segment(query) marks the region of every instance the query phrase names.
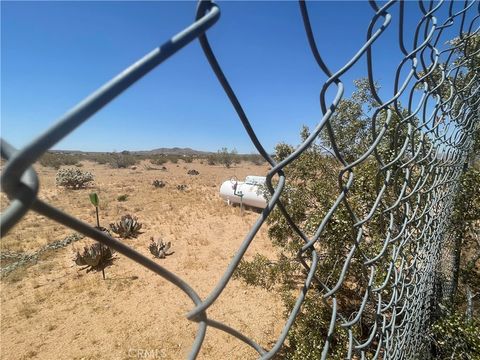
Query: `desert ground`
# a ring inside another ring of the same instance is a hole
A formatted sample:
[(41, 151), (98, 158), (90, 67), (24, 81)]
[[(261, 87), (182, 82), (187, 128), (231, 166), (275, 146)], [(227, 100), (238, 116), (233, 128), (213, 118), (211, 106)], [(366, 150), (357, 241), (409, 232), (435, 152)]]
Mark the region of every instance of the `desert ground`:
[[(182, 359), (188, 356), (198, 325), (186, 319), (185, 314), (194, 307), (192, 301), (173, 285), (122, 255), (116, 254), (113, 265), (106, 268), (107, 279), (103, 280), (100, 272), (87, 273), (73, 262), (74, 254), (93, 241), (86, 238), (60, 249), (45, 251), (38, 260), (16, 269), (1, 279), (1, 359)], [(177, 164), (165, 163), (166, 171), (148, 168), (143, 162), (134, 169), (117, 169), (91, 162), (83, 162), (82, 170), (92, 171), (96, 180), (88, 189), (68, 190), (54, 186), (56, 170), (38, 165), (34, 166), (40, 178), (40, 198), (94, 226), (95, 211), (89, 200), (89, 193), (96, 191), (100, 199), (100, 224), (106, 226), (128, 213), (136, 216), (143, 225), (142, 234), (135, 239), (120, 240), (151, 258), (148, 247), (150, 236), (160, 237), (165, 241), (171, 241), (174, 254), (156, 261), (188, 282), (203, 299), (211, 292), (250, 228), (259, 216), (258, 212), (247, 209), (242, 216), (240, 208), (227, 205), (218, 195), (221, 182), (235, 176), (241, 180), (247, 175), (265, 175), (267, 165), (255, 165), (245, 162), (228, 169), (222, 166), (202, 164), (197, 160), (188, 164), (180, 160)], [(232, 326), (269, 349), (282, 329), (282, 306), (277, 294), (245, 285), (238, 280), (231, 280), (225, 291), (208, 311), (209, 317)], [(12, 252), (31, 253), (48, 244), (71, 235), (75, 231), (30, 211), (1, 241), (1, 253)], [(252, 349), (234, 337), (209, 327), (199, 359), (250, 359), (258, 357)], [(247, 259), (259, 252), (269, 257), (274, 253), (264, 225), (248, 250)], [(151, 182), (155, 179), (166, 181), (165, 188), (154, 188)], [(6, 196), (1, 194), (2, 210), (9, 204)], [(188, 169), (197, 169), (200, 174), (196, 176), (187, 175)], [(187, 191), (177, 191), (177, 184), (187, 184)], [(122, 194), (129, 195), (126, 201), (116, 200)]]

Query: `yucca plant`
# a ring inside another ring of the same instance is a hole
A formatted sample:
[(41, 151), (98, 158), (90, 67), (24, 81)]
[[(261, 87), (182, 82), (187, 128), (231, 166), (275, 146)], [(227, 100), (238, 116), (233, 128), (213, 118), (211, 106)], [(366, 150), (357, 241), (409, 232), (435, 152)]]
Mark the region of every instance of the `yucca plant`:
[(159, 238), (156, 242), (152, 236), (151, 239), (150, 237), (151, 242), (148, 247), (151, 254), (155, 257), (161, 259), (165, 258), (165, 257), (173, 254), (174, 252), (170, 250), (171, 246), (171, 242), (165, 243), (160, 239)]
[(142, 227), (142, 223), (138, 222), (137, 216), (136, 218), (128, 214), (122, 216), (120, 220), (116, 223), (111, 223), (110, 226), (111, 230), (118, 235), (123, 238), (136, 238), (140, 234), (140, 230)]

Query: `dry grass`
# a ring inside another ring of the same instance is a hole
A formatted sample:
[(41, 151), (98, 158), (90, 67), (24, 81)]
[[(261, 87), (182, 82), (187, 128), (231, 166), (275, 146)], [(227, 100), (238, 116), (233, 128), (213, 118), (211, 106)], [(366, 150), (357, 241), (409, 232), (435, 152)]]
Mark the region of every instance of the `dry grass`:
[[(63, 249), (51, 252), (37, 263), (15, 271), (1, 281), (1, 338), (2, 358), (9, 359), (37, 358), (42, 359), (132, 359), (134, 351), (150, 350), (166, 359), (179, 359), (187, 356), (197, 329), (197, 324), (186, 320), (185, 315), (193, 306), (191, 300), (173, 285), (119, 254), (113, 266), (106, 268), (107, 280), (103, 281), (100, 273), (84, 273), (72, 261), (74, 251), (92, 240), (85, 239)], [(41, 184), (40, 197), (92, 225), (96, 216), (87, 195), (94, 190), (100, 196), (100, 222), (104, 227), (126, 213), (137, 216), (143, 224), (142, 233), (137, 239), (121, 240), (149, 257), (148, 245), (151, 235), (172, 242), (173, 255), (156, 261), (188, 282), (204, 299), (214, 287), (248, 231), (259, 215), (247, 210), (242, 218), (238, 208), (230, 207), (223, 203), (218, 194), (220, 183), (234, 175), (240, 178), (250, 174), (266, 174), (266, 167), (244, 164), (232, 169), (195, 162), (187, 164), (181, 161), (177, 164), (166, 163), (167, 171), (146, 169), (140, 164), (135, 171), (128, 169), (114, 169), (85, 161), (82, 168), (95, 174), (95, 184), (92, 188), (74, 191), (55, 188), (55, 170), (37, 166)], [(279, 299), (273, 294), (260, 289), (249, 288), (237, 281), (232, 281), (208, 312), (210, 317), (235, 327), (265, 346), (270, 345), (280, 332), (282, 308)], [(64, 238), (73, 231), (31, 212), (2, 240), (2, 250), (32, 252), (50, 242)], [(209, 328), (200, 359), (234, 359), (256, 358), (255, 352), (236, 339)], [(247, 256), (257, 253), (271, 254), (273, 251), (264, 226), (260, 231)], [(162, 179), (167, 185), (160, 189), (151, 186), (153, 179)], [(201, 173), (197, 176), (187, 176), (188, 169), (196, 169)], [(187, 184), (187, 190), (181, 192), (175, 188), (179, 184)], [(121, 194), (128, 194), (128, 201), (116, 200)], [(2, 210), (8, 204), (2, 193)]]

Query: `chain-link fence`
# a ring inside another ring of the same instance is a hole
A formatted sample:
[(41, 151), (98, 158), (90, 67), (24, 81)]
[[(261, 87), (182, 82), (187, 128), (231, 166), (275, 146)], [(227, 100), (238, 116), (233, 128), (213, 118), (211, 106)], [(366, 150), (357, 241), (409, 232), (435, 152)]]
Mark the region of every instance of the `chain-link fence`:
[[(478, 125), (479, 111), (479, 40), (478, 33), (479, 3), (474, 1), (454, 2), (417, 2), (422, 16), (409, 40), (405, 35), (405, 3), (396, 1), (363, 3), (372, 10), (365, 42), (345, 65), (334, 72), (323, 60), (316, 43), (323, 35), (314, 36), (306, 3), (300, 0), (299, 6), (309, 45), (321, 73), (328, 78), (320, 90), (321, 119), (299, 147), (279, 162), (262, 145), (214, 54), (206, 33), (220, 18), (220, 7), (209, 0), (198, 3), (195, 21), (191, 25), (133, 64), (72, 109), (53, 126), (22, 149), (17, 150), (1, 138), (1, 156), (8, 160), (1, 176), (2, 188), (11, 202), (2, 214), (1, 224), (4, 235), (31, 209), (110, 247), (168, 280), (188, 295), (195, 306), (186, 317), (199, 325), (189, 358), (197, 358), (208, 327), (214, 327), (235, 337), (254, 348), (262, 359), (271, 358), (279, 352), (301, 309), (308, 292), (316, 291), (329, 307), (330, 323), (323, 343), (318, 345), (318, 358), (329, 358), (336, 333), (341, 329), (349, 335), (345, 351), (346, 358), (410, 359), (429, 355), (426, 331), (431, 320), (435, 278), (459, 177), (472, 146), (472, 135)], [(270, 194), (268, 204), (252, 227), (216, 286), (203, 300), (192, 287), (172, 272), (124, 244), (38, 198), (38, 178), (32, 166), (45, 152), (150, 71), (197, 38), (209, 63), (255, 147), (271, 166), (266, 180)], [(281, 212), (293, 231), (305, 243), (297, 254), (306, 275), (283, 329), (273, 347), (266, 349), (237, 330), (209, 317), (207, 311), (222, 293), (258, 231), (274, 209)], [(282, 197), (288, 178), (288, 166), (297, 160), (316, 142), (321, 134), (327, 134), (331, 155), (326, 155), (340, 163), (338, 194), (330, 209), (319, 221), (311, 236), (294, 221)], [(361, 59), (366, 59), (369, 89), (377, 105), (369, 112), (369, 145), (361, 155), (351, 159), (337, 142), (334, 124), (336, 112), (344, 97), (342, 78)], [(338, 276), (333, 283), (324, 281), (320, 273), (322, 236), (341, 206), (352, 219), (352, 238)], [(383, 98), (377, 89), (373, 63), (373, 47), (391, 25), (394, 15), (398, 24), (398, 48), (403, 55), (395, 74), (394, 89), (389, 98)], [(352, 259), (362, 259), (360, 265), (367, 275), (368, 283), (356, 291), (362, 295), (355, 311), (345, 314), (340, 310), (338, 292), (347, 281)], [(349, 200), (349, 193), (366, 163), (374, 165), (377, 173), (375, 191), (369, 209), (358, 209)], [(375, 254), (362, 252), (362, 245), (371, 243), (374, 220), (383, 218), (383, 237)], [(367, 314), (370, 319), (367, 330), (357, 331)], [(332, 102), (326, 95), (329, 90), (337, 90)], [(456, 28), (455, 39), (444, 36)], [(388, 138), (389, 146), (384, 150), (381, 144)], [(414, 94), (422, 94), (417, 104)]]

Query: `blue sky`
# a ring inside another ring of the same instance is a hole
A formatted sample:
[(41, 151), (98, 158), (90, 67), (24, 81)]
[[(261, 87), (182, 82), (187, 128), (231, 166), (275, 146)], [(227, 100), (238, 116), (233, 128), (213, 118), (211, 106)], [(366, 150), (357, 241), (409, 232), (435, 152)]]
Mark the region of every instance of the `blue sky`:
[[(145, 54), (166, 41), (193, 21), (196, 6), (195, 2), (1, 2), (1, 135), (15, 146), (22, 147), (74, 105)], [(260, 139), (269, 151), (279, 142), (298, 143), (298, 135), (302, 124), (312, 126), (320, 120), (319, 92), (326, 78), (318, 68), (309, 50), (297, 2), (219, 2), (221, 18), (208, 32), (210, 43), (223, 69)], [(161, 147), (189, 147), (200, 150), (216, 150), (222, 147), (234, 148), (243, 153), (253, 152), (254, 148), (206, 60), (197, 40), (158, 67), (53, 148), (60, 149), (99, 151), (146, 150)], [(330, 68), (336, 72), (363, 44), (373, 11), (367, 2), (323, 2), (308, 3), (313, 27), (322, 56)], [(398, 46), (398, 25), (395, 18), (391, 25), (375, 45), (375, 73), (385, 98), (391, 97), (394, 71), (401, 58)], [(351, 94), (353, 79), (366, 76), (366, 64), (364, 58), (343, 77), (347, 95)], [(404, 35), (410, 40), (421, 13), (415, 3), (406, 3), (408, 33)], [(398, 10), (396, 5), (391, 11), (395, 14)]]

